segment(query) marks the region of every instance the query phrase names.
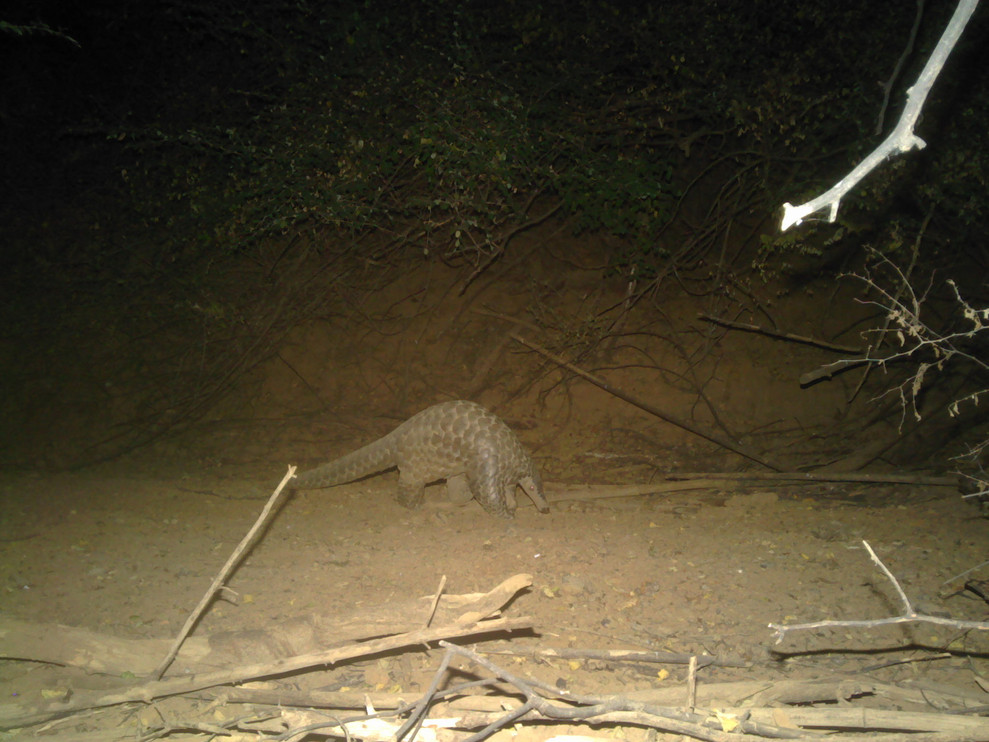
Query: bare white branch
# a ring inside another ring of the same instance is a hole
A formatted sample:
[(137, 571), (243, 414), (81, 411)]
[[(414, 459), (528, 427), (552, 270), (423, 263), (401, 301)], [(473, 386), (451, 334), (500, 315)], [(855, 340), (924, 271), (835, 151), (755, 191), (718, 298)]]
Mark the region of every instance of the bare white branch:
[(985, 622), (951, 619), (919, 613), (915, 610), (897, 580), (875, 553), (869, 544), (863, 539), (863, 543), (874, 563), (878, 565), (896, 589), (904, 606), (904, 611), (900, 615), (879, 619), (843, 620), (824, 620), (800, 624), (768, 624), (769, 628), (773, 629), (776, 637), (776, 644), (780, 643), (788, 632), (825, 628), (874, 628), (880, 626), (907, 623), (925, 623), (950, 627), (965, 630), (989, 630), (989, 623)]
[(786, 231), (789, 227), (801, 224), (804, 219), (811, 214), (827, 208), (829, 212), (828, 221), (835, 222), (841, 199), (869, 173), (887, 159), (897, 154), (923, 148), (927, 144), (913, 132), (930, 90), (978, 4), (978, 0), (960, 0), (958, 5), (940, 40), (916, 82), (907, 92), (907, 103), (896, 126), (886, 139), (855, 168), (825, 193), (801, 205), (784, 204), (780, 231)]
[(870, 556), (874, 564), (878, 566), (892, 583), (897, 591), (904, 606), (904, 615), (915, 616), (916, 613), (908, 598), (896, 579), (890, 571), (880, 559), (867, 541), (863, 540), (863, 544)]

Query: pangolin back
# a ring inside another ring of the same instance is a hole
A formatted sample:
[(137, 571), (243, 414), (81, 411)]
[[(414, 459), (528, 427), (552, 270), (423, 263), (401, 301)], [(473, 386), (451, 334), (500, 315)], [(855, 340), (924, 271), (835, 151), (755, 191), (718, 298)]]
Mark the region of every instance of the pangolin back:
[(425, 485), (445, 478), (451, 491), (468, 491), (489, 513), (511, 517), (515, 510), (515, 487), (520, 484), (541, 512), (549, 511), (539, 475), (531, 459), (516, 436), (502, 420), (476, 403), (460, 400), (437, 404), (418, 413), (382, 438), (341, 458), (298, 475), (292, 486), (298, 489), (321, 488), (349, 482), (397, 466), (400, 472), (398, 500), (411, 509), (421, 504)]

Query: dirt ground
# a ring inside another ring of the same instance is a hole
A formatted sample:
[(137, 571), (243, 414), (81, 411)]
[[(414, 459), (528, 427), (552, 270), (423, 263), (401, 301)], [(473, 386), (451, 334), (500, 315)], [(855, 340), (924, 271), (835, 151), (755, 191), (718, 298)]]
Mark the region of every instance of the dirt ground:
[[(732, 453), (685, 433), (581, 380), (561, 381), (558, 370), (510, 342), (499, 318), (532, 303), (531, 292), (503, 276), (468, 308), (445, 289), (413, 304), (384, 292), (376, 300), (393, 314), (355, 332), (331, 320), (300, 329), (280, 358), (259, 370), (252, 385), (197, 429), (128, 457), (75, 473), (7, 472), (0, 480), (0, 601), (3, 617), (84, 628), (118, 638), (173, 638), (255, 517), (288, 464), (315, 465), (371, 441), (420, 408), (451, 397), (473, 397), (502, 416), (532, 452), (546, 482), (552, 512), (540, 515), (523, 496), (515, 520), (492, 519), (476, 503), (448, 505), (442, 486), (429, 487), (423, 508), (407, 511), (394, 501), (395, 471), (337, 488), (294, 493), (227, 584), (232, 593), (212, 603), (193, 635), (270, 627), (308, 613), (331, 617), (433, 595), (444, 576), (447, 594), (483, 592), (515, 574), (531, 574), (532, 586), (506, 609), (506, 616), (531, 616), (532, 631), (471, 645), (518, 654), (491, 657), (513, 671), (580, 694), (622, 694), (652, 688), (685, 689), (685, 665), (536, 658), (526, 654), (538, 648), (639, 649), (715, 657), (726, 665), (701, 668), (698, 683), (862, 677), (924, 689), (950, 686), (978, 698), (988, 672), (986, 633), (923, 623), (794, 632), (778, 644), (768, 624), (882, 618), (902, 611), (895, 589), (870, 559), (862, 543), (868, 541), (920, 612), (968, 620), (985, 619), (986, 603), (961, 590), (962, 574), (985, 562), (989, 541), (982, 513), (953, 487), (843, 482), (753, 482), (619, 498), (575, 498), (567, 486), (664, 483), (669, 472), (765, 471)], [(714, 408), (755, 447), (791, 462), (814, 453), (824, 463), (842, 444), (819, 433), (832, 423), (849, 381), (801, 391), (794, 378), (834, 356), (752, 335), (721, 334), (703, 386)], [(117, 706), (0, 738), (140, 739), (149, 730), (173, 724), (172, 739), (208, 739), (208, 732), (182, 723), (220, 716), (222, 704), (200, 698)], [(297, 690), (330, 689), (400, 693), (414, 700), (431, 681), (442, 652), (424, 647), (268, 682)], [(114, 680), (41, 663), (5, 661), (0, 666), (3, 704), (64, 696)], [(703, 425), (709, 418), (695, 396), (634, 363), (598, 364), (594, 371), (625, 389)], [(558, 279), (556, 311), (607, 304), (625, 288), (590, 272)], [(542, 740), (561, 732), (561, 726), (505, 729), (498, 736)], [(649, 359), (675, 377), (674, 353), (662, 356), (657, 340)], [(878, 461), (873, 471), (925, 476)], [(696, 327), (696, 307), (682, 306), (679, 316)], [(408, 621), (421, 626), (428, 612), (428, 600)], [(620, 735), (646, 740), (646, 731), (627, 728)], [(795, 303), (790, 327), (802, 328)]]

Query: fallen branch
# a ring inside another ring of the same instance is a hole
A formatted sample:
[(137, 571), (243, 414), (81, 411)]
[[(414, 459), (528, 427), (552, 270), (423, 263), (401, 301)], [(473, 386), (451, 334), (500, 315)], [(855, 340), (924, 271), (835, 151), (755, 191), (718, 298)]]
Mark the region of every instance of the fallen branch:
[[(745, 705), (767, 708), (784, 705), (833, 704), (837, 702), (845, 706), (856, 699), (883, 699), (900, 707), (908, 705), (924, 708), (935, 707), (956, 712), (983, 708), (985, 693), (939, 685), (905, 687), (876, 681), (867, 676), (856, 674), (809, 680), (760, 680), (697, 684), (695, 704), (704, 707), (730, 708)], [(412, 708), (408, 694), (352, 691), (298, 691), (288, 688), (225, 687), (195, 692), (194, 697), (231, 702), (332, 709), (364, 709), (369, 701), (377, 709)], [(445, 706), (444, 715), (461, 717), (469, 713), (504, 713), (505, 697), (500, 695), (471, 695), (463, 692), (465, 686), (461, 685), (443, 692), (447, 697), (457, 695)], [(628, 691), (622, 695), (630, 701), (672, 706), (682, 706), (686, 695), (683, 686), (665, 686)], [(509, 654), (501, 651), (481, 651), (482, 656)], [(573, 649), (577, 653), (598, 651)]]
[[(183, 645), (175, 664), (176, 671), (185, 674), (236, 666), (249, 660), (254, 663), (320, 651), (325, 648), (375, 637), (406, 633), (420, 628), (430, 610), (428, 597), (397, 599), (371, 609), (354, 607), (349, 611), (330, 616), (304, 615), (285, 619), (261, 629), (218, 632), (206, 637), (191, 637)], [(128, 674), (140, 677), (150, 675), (157, 665), (157, 660), (169, 647), (168, 639), (124, 639), (79, 628), (17, 620), (0, 615), (0, 657), (63, 665), (94, 673), (117, 675)], [(519, 574), (507, 579), (487, 593), (444, 594), (434, 609), (434, 621), (444, 625), (467, 625), (493, 616), (519, 593), (531, 586), (532, 578), (527, 574)]]
[(667, 480), (724, 480), (734, 482), (804, 482), (810, 484), (824, 482), (845, 482), (955, 487), (959, 487), (959, 478), (955, 476), (923, 476), (906, 474), (832, 472), (826, 468), (811, 472), (773, 472), (681, 473), (664, 475)]
[[(961, 715), (964, 711), (982, 709), (983, 693), (952, 693), (942, 688), (905, 688), (856, 676), (816, 681), (743, 682), (697, 685), (697, 705), (718, 711), (700, 710), (691, 719), (696, 726), (683, 731), (699, 739), (724, 738), (738, 740), (743, 733), (779, 738), (816, 740), (821, 730), (854, 733), (834, 735), (830, 739), (852, 742), (880, 739), (867, 733), (888, 730), (917, 732), (916, 736), (882, 736), (883, 741), (954, 742), (985, 739), (989, 731), (989, 719)], [(511, 714), (513, 723), (558, 719), (595, 725), (607, 721), (666, 730), (670, 720), (678, 721), (688, 692), (684, 687), (646, 689), (609, 697), (580, 697), (528, 679), (519, 684), (514, 676), (492, 665), (487, 668), (523, 692), (527, 704), (506, 711), (504, 697), (464, 697), (453, 702), (442, 712), (444, 725), (450, 727), (450, 717), (458, 717), (457, 727), (485, 729), (470, 739), (478, 739), (498, 728), (502, 728)], [(913, 704), (925, 710), (919, 711), (850, 707), (858, 698), (874, 703), (879, 698), (896, 705)], [(561, 706), (549, 702), (545, 695), (573, 705)], [(621, 711), (599, 711), (602, 705), (621, 708)], [(731, 731), (736, 736), (718, 737), (718, 730)], [(939, 714), (926, 711), (933, 706), (945, 711)], [(807, 708), (814, 703), (826, 704), (826, 708)], [(469, 650), (457, 650), (461, 654), (473, 657)], [(562, 715), (552, 711), (563, 708)], [(669, 707), (676, 707), (672, 716)]]
[(166, 655), (152, 674), (153, 679), (159, 680), (175, 658), (183, 642), (196, 624), (218, 591), (225, 588), (224, 582), (253, 544), (255, 538), (267, 523), (276, 503), (289, 480), (294, 477), (296, 467), (289, 466), (287, 472), (268, 500), (252, 527), (242, 539), (218, 573), (198, 604), (190, 614)]
[(861, 353), (861, 348), (837, 345), (822, 340), (794, 334), (775, 331), (757, 325), (732, 321), (701, 313), (698, 318), (724, 327), (763, 335), (769, 337), (817, 347), (828, 350), (845, 353)]
[(826, 628), (870, 628), (887, 625), (907, 623), (927, 623), (965, 630), (989, 630), (989, 622), (971, 621), (939, 617), (917, 612), (894, 576), (878, 557), (867, 541), (862, 542), (873, 560), (892, 583), (905, 607), (900, 615), (880, 619), (846, 620), (825, 620), (801, 624), (769, 624), (769, 628), (774, 630), (777, 644), (781, 643), (787, 632)]
[(497, 655), (568, 659), (582, 659), (609, 662), (640, 662), (664, 664), (688, 664), (695, 660), (698, 668), (710, 666), (729, 667), (749, 667), (751, 663), (736, 659), (722, 659), (704, 655), (700, 656), (684, 653), (679, 653), (637, 650), (606, 650), (563, 648), (534, 648), (530, 650), (518, 649), (483, 651), (479, 652), (482, 656)]
[[(719, 708), (701, 716), (711, 726), (720, 725), (732, 733), (717, 738), (738, 741), (755, 737), (797, 740), (801, 742), (826, 739), (836, 742), (984, 742), (989, 732), (989, 719), (933, 712), (916, 712), (859, 708), (845, 708), (754, 707), (746, 706)], [(588, 724), (616, 723), (626, 725), (660, 728), (649, 712), (611, 712), (579, 720)], [(467, 715), (454, 719), (448, 717), (426, 721), (424, 726), (430, 726), (433, 721), (440, 722), (435, 726), (476, 728), (500, 715), (497, 711), (481, 714)], [(540, 715), (530, 712), (514, 722), (540, 721)], [(703, 730), (699, 735), (689, 734), (699, 739), (710, 739)], [(832, 735), (821, 737), (823, 730), (831, 731)], [(387, 742), (379, 737), (375, 742)]]
[(865, 365), (875, 363), (884, 363), (886, 360), (879, 360), (863, 357), (851, 359), (841, 359), (817, 368), (801, 375), (798, 380), (801, 387), (806, 387), (822, 380), (830, 380), (837, 374)]
[[(518, 689), (527, 698), (524, 704), (506, 711), (464, 742), (479, 742), (499, 730), (524, 718), (539, 718), (572, 722), (602, 723), (609, 721), (629, 721), (673, 733), (682, 734), (711, 742), (729, 742), (735, 738), (723, 731), (708, 726), (709, 720), (706, 715), (688, 712), (669, 707), (660, 707), (629, 701), (620, 697), (601, 698), (576, 696), (536, 680), (521, 678), (501, 668), (470, 649), (441, 641), (439, 645), (446, 648), (447, 652), (440, 666), (443, 673), (453, 655), (461, 655)], [(414, 713), (394, 735), (400, 741), (406, 733), (420, 722), (420, 718)], [(562, 699), (564, 703), (553, 703), (546, 696)], [(427, 700), (419, 706), (424, 710), (429, 704)]]
[[(816, 680), (753, 681), (697, 684), (693, 704), (683, 686), (651, 688), (626, 692), (618, 696), (580, 696), (526, 679), (520, 680), (537, 698), (520, 702), (502, 681), (515, 683), (516, 677), (490, 665), (496, 676), (439, 689), (454, 652), (448, 651), (439, 663), (430, 688), (414, 703), (401, 694), (305, 692), (259, 688), (236, 688), (196, 695), (231, 702), (278, 705), (281, 718), (251, 728), (281, 734), (281, 739), (299, 739), (311, 732), (331, 733), (344, 727), (347, 736), (371, 742), (391, 742), (397, 738), (427, 742), (453, 739), (446, 730), (484, 730), (471, 738), (478, 739), (504, 726), (509, 718), (516, 724), (561, 721), (568, 724), (598, 724), (602, 722), (667, 729), (673, 725), (666, 712), (674, 710), (672, 722), (682, 721), (685, 705), (701, 728), (696, 736), (701, 739), (742, 739), (741, 732), (801, 740), (816, 740), (820, 729), (840, 732), (831, 738), (843, 742), (873, 741), (868, 732), (885, 731), (881, 739), (890, 742), (955, 742), (987, 739), (989, 719), (967, 715), (983, 709), (984, 693), (927, 684), (909, 688), (875, 681), (860, 674)], [(316, 708), (366, 711), (359, 715), (332, 714)], [(544, 714), (537, 707), (536, 699), (564, 712)], [(490, 694), (474, 695), (469, 691), (487, 686)], [(718, 736), (729, 728), (737, 732), (733, 737)], [(412, 717), (404, 722), (397, 718), (411, 712)], [(875, 708), (878, 701), (894, 708)], [(604, 705), (622, 710), (602, 711)], [(809, 704), (823, 704), (825, 708), (810, 708)], [(886, 730), (905, 730), (897, 736)], [(869, 706), (855, 708), (858, 701)], [(426, 709), (436, 709), (428, 718)], [(468, 649), (455, 654), (471, 654)]]
[(782, 711), (772, 708), (750, 709), (737, 709), (738, 714), (748, 712), (750, 720), (767, 724), (780, 723), (781, 718), (785, 719), (788, 726), (805, 727), (816, 731), (825, 730), (843, 731), (848, 730), (858, 730), (864, 733), (847, 736), (830, 736), (831, 740), (867, 739), (871, 742), (893, 741), (898, 738), (891, 735), (879, 736), (879, 732), (900, 731), (908, 733), (898, 739), (921, 742), (925, 740), (942, 740), (946, 742), (962, 742), (966, 740), (985, 740), (989, 731), (989, 720), (979, 717), (969, 717), (944, 713), (916, 712), (893, 710), (830, 708), (800, 708), (790, 707)]
[(816, 472), (789, 472), (691, 473), (659, 475), (659, 481), (646, 484), (617, 485), (605, 484), (571, 484), (550, 482), (544, 483), (548, 502), (560, 502), (578, 500), (593, 500), (640, 496), (687, 491), (722, 489), (736, 489), (749, 483), (763, 485), (767, 483), (805, 484), (810, 485), (825, 482), (849, 482), (879, 484), (898, 484), (931, 487), (959, 487), (959, 477), (930, 477), (909, 475), (854, 473), (820, 471)]
[(628, 393), (614, 387), (602, 379), (574, 365), (546, 349), (514, 333), (510, 336), (521, 344), (533, 350), (613, 395), (665, 421), (715, 444), (740, 455), (774, 471), (785, 471), (782, 467), (766, 459), (757, 453), (739, 443), (723, 439), (688, 422), (670, 414)]
[(337, 664), (348, 660), (430, 643), (444, 639), (491, 634), (502, 634), (531, 628), (533, 622), (527, 616), (513, 619), (496, 619), (467, 624), (420, 630), (303, 655), (189, 676), (150, 681), (109, 691), (77, 692), (69, 700), (35, 704), (21, 703), (0, 704), (0, 729), (9, 729), (34, 725), (83, 710), (112, 706), (132, 702), (149, 702), (155, 699), (184, 694), (216, 686), (248, 682), (254, 680)]

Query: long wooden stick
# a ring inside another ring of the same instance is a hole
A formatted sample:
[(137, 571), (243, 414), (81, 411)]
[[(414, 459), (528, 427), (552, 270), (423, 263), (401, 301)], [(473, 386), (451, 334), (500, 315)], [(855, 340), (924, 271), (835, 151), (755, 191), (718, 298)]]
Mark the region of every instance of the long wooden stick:
[(742, 444), (722, 438), (668, 413), (638, 398), (611, 385), (602, 379), (574, 365), (546, 349), (514, 333), (510, 336), (521, 344), (539, 353), (554, 362), (613, 395), (667, 422), (751, 460), (771, 470), (779, 472), (786, 471), (783, 467), (770, 461)]
[(828, 350), (844, 353), (858, 354), (862, 352), (862, 348), (834, 344), (820, 339), (772, 330), (758, 325), (733, 321), (706, 314), (700, 313), (698, 318), (724, 327), (763, 335), (769, 337), (814, 346)]
[(155, 680), (159, 680), (175, 658), (182, 644), (224, 582), (249, 549), (257, 533), (263, 528), (288, 481), (295, 475), (296, 467), (290, 466), (285, 476), (269, 498), (264, 508), (252, 527), (240, 542), (214, 579), (197, 606), (188, 617), (185, 623), (167, 654), (152, 675)]
[(917, 612), (896, 578), (875, 553), (868, 541), (863, 540), (862, 543), (873, 561), (883, 572), (893, 585), (903, 604), (903, 609), (898, 615), (878, 619), (824, 620), (800, 624), (780, 624), (770, 623), (768, 627), (774, 630), (777, 644), (781, 643), (789, 631), (802, 631), (823, 628), (872, 628), (886, 625), (908, 623), (927, 623), (946, 626), (963, 631), (976, 630), (989, 631), (989, 622), (947, 618)]
[(288, 658), (234, 668), (146, 682), (112, 691), (80, 691), (74, 694), (68, 702), (55, 702), (29, 705), (0, 703), (0, 730), (29, 726), (87, 709), (106, 707), (137, 701), (149, 702), (157, 698), (178, 695), (216, 686), (243, 682), (321, 666), (331, 665), (347, 660), (402, 648), (430, 643), (442, 639), (510, 632), (532, 628), (532, 619), (528, 617), (487, 620), (465, 625), (455, 625), (415, 631)]
[(822, 469), (812, 472), (692, 472), (655, 474), (650, 483), (623, 485), (587, 483), (583, 484), (544, 483), (549, 501), (617, 498), (660, 493), (744, 486), (748, 484), (781, 483), (789, 485), (846, 482), (874, 484), (899, 484), (913, 486), (959, 488), (960, 481), (958, 476), (926, 476), (919, 474), (904, 474), (837, 472)]

